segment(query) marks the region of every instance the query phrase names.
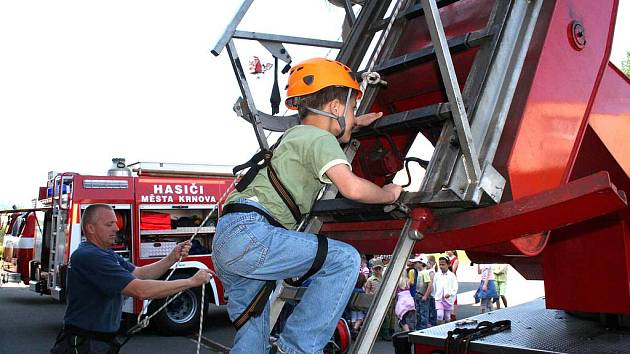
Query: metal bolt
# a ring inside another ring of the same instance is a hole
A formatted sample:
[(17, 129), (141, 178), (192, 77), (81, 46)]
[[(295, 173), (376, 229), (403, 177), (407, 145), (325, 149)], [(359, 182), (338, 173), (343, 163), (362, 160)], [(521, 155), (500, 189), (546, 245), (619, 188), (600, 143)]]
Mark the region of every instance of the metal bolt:
[(570, 22), (570, 27), (569, 34), (572, 46), (577, 50), (582, 50), (586, 46), (585, 29), (583, 25), (580, 21), (574, 21)]

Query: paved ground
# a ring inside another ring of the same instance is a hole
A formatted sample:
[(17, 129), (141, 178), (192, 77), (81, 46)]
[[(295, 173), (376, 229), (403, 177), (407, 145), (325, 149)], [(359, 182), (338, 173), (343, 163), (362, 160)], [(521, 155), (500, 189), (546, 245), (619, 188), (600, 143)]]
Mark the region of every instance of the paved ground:
[[(62, 322), (65, 306), (54, 301), (51, 297), (37, 295), (24, 286), (5, 285), (0, 288), (0, 354), (29, 353), (47, 353), (52, 345)], [(136, 336), (123, 348), (122, 353), (152, 354), (159, 353), (196, 353), (196, 341), (186, 337), (164, 337), (147, 330)], [(475, 266), (462, 265), (458, 275), (460, 283), (458, 318), (468, 317), (479, 313), (479, 307), (473, 304), (473, 294), (478, 285), (478, 277)], [(235, 333), (230, 324), (224, 307), (213, 308), (205, 322), (203, 336), (226, 347), (231, 346)], [(526, 281), (512, 269), (509, 276), (508, 298), (511, 306), (522, 303), (543, 295), (542, 281)], [(379, 341), (374, 346), (372, 354), (393, 353), (391, 342)], [(202, 346), (201, 353), (221, 353), (220, 348)]]

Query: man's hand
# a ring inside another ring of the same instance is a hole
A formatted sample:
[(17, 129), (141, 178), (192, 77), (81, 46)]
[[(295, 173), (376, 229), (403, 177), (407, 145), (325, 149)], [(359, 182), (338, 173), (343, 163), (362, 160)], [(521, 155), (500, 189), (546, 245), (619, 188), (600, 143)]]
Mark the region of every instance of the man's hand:
[(191, 246), (191, 242), (188, 240), (183, 242), (176, 245), (176, 246), (171, 252), (168, 257), (173, 263), (178, 261), (180, 257), (184, 258), (188, 256)]
[(382, 189), (392, 194), (393, 201), (392, 199), (391, 203), (392, 203), (396, 202), (400, 196), (401, 193), (403, 189), (400, 185), (392, 184), (388, 184), (384, 186), (383, 185)]
[(422, 300), (423, 301), (425, 301), (425, 303), (428, 299), (428, 295), (423, 295)]
[(209, 283), (213, 276), (214, 276), (214, 272), (208, 269), (200, 269), (195, 275), (190, 278), (192, 285), (192, 287), (196, 287)]
[(450, 297), (450, 294), (445, 294), (444, 298), (447, 299), (451, 298)]
[(363, 127), (367, 126), (371, 124), (376, 120), (382, 117), (383, 115), (382, 111), (377, 113), (370, 113), (364, 114), (355, 118), (355, 125), (358, 127)]
[(488, 286), (487, 285), (483, 285), (482, 287), (482, 291), (485, 292), (489, 291), (488, 290)]

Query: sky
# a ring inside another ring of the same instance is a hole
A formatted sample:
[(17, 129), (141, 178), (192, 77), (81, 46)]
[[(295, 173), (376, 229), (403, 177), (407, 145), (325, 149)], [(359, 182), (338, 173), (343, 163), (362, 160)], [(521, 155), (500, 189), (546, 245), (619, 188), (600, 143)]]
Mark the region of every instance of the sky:
[[(125, 157), (127, 162), (148, 161), (232, 165), (246, 161), (258, 148), (250, 125), (235, 115), (231, 108), (240, 94), (226, 53), (214, 58), (210, 51), (239, 6), (240, 1), (171, 1), (161, 0), (57, 1), (0, 1), (0, 140), (5, 161), (0, 172), (0, 210), (11, 205), (28, 206), (37, 193), (38, 186), (45, 184), (48, 171), (103, 175), (111, 165), (111, 157)], [(256, 0), (240, 26), (240, 30), (284, 34), (339, 41), (343, 11), (322, 0), (300, 0), (298, 14), (295, 0)], [(615, 41), (611, 61), (619, 65), (630, 45), (630, 0), (621, 0)], [(270, 113), (268, 100), (273, 74), (269, 72), (261, 77), (248, 77), (258, 108)], [(237, 41), (237, 49), (245, 62), (253, 55), (261, 56), (264, 62), (271, 61), (271, 55), (256, 42)], [(335, 51), (286, 45), (295, 61), (315, 56), (335, 57)], [(280, 88), (284, 87), (286, 76), (280, 76)], [(323, 19), (309, 25), (311, 18)]]

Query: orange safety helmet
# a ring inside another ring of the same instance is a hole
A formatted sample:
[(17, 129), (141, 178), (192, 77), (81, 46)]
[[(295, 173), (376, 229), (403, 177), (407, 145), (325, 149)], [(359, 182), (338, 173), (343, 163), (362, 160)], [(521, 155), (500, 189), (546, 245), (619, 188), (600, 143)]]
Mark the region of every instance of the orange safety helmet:
[(349, 67), (342, 63), (337, 61), (325, 58), (313, 58), (295, 65), (290, 71), (287, 87), (287, 97), (285, 101), (286, 106), (290, 109), (297, 110), (294, 98), (311, 94), (321, 90), (327, 87), (335, 86), (346, 87), (357, 91), (357, 99), (361, 99), (362, 93), (358, 83)]

